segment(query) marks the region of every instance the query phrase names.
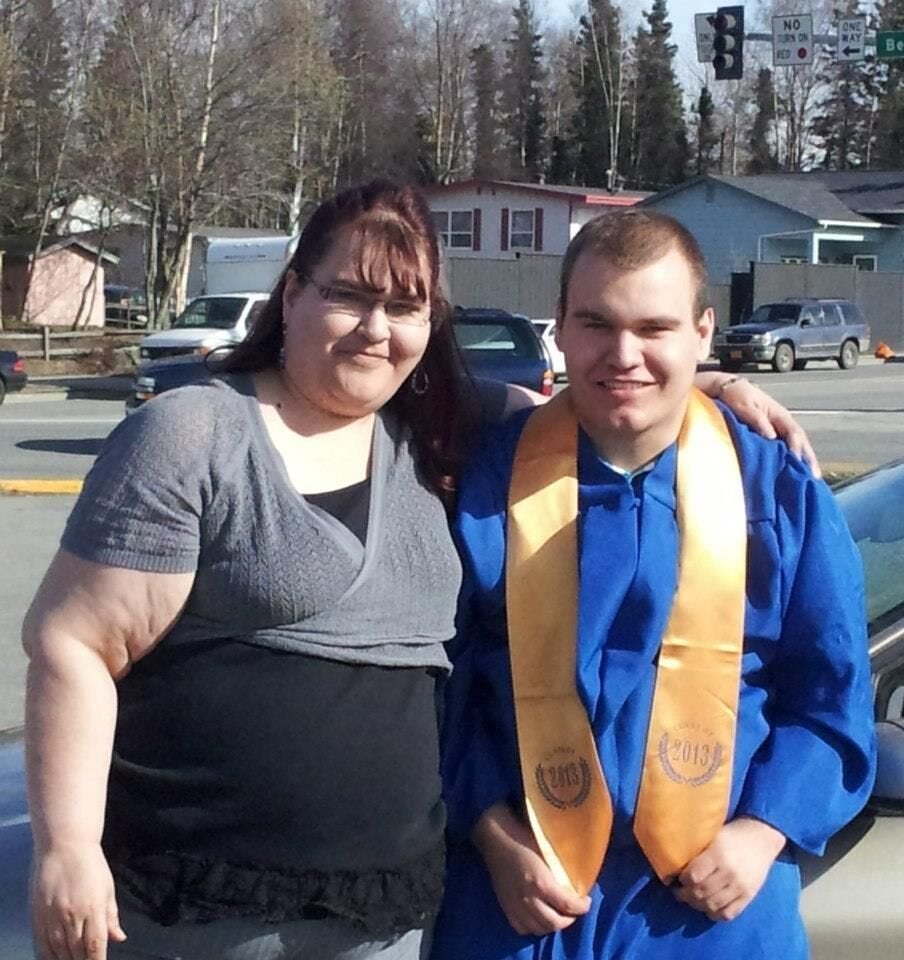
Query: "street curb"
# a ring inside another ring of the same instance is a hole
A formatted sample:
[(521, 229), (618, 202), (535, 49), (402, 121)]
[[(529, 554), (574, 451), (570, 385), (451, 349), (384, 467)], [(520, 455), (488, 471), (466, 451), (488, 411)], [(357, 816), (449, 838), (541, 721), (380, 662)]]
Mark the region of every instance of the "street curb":
[(0, 479), (0, 494), (21, 495), (73, 495), (81, 492), (83, 485), (83, 480), (79, 479)]

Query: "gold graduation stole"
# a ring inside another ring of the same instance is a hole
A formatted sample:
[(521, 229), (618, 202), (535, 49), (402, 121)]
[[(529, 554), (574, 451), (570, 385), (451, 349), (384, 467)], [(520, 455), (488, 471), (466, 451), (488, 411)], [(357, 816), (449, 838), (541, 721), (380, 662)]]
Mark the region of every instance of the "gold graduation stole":
[[(694, 390), (678, 437), (677, 502), (680, 545), (678, 587), (661, 649), (633, 831), (659, 878), (666, 883), (708, 846), (725, 821), (729, 802), (743, 639), (747, 538), (744, 496), (735, 450), (723, 417), (711, 400)], [(506, 571), (508, 629), (519, 751), (528, 818), (542, 854), (558, 880), (586, 895), (599, 875), (611, 832), (612, 806), (590, 724), (576, 688), (578, 573), (577, 421), (567, 389), (531, 415), (518, 442), (509, 492)], [(606, 584), (584, 584), (584, 589), (606, 589)]]

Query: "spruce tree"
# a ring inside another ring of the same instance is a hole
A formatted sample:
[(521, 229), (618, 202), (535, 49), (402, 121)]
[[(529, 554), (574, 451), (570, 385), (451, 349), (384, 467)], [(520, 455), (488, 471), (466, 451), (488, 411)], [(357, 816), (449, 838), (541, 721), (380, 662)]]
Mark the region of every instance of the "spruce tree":
[(747, 167), (747, 173), (752, 175), (776, 172), (779, 168), (778, 158), (772, 141), (775, 121), (775, 94), (772, 69), (764, 67), (759, 70), (754, 89), (756, 112), (750, 132), (750, 157)]
[[(836, 61), (837, 52), (833, 46), (824, 52), (820, 79), (825, 84), (827, 91), (819, 113), (814, 119), (813, 128), (824, 150), (823, 165), (826, 169), (845, 170), (862, 166), (867, 162), (873, 107), (875, 100), (874, 61)], [(845, 0), (844, 6), (839, 12), (842, 17), (862, 16), (862, 4), (857, 0)]]
[[(875, 138), (871, 166), (888, 169), (904, 167), (904, 61), (882, 61), (877, 72), (878, 86), (878, 108), (875, 126)], [(883, 30), (904, 30), (904, 0), (881, 0), (876, 6), (876, 25)]]
[[(572, 121), (568, 153), (575, 182), (582, 185), (615, 187), (618, 182), (622, 134), (621, 112), (624, 104), (624, 76), (620, 13), (611, 0), (589, 0), (587, 13), (582, 17), (572, 72), (572, 79), (577, 105)], [(560, 146), (558, 163), (564, 166), (566, 151)]]
[(503, 104), (509, 161), (509, 176), (513, 179), (531, 182), (539, 180), (545, 169), (544, 157), (545, 151), (544, 132), (545, 124), (542, 99), (542, 87), (543, 79), (541, 37), (536, 28), (536, 18), (531, 0), (520, 0), (512, 11), (515, 21), (515, 28), (507, 43), (506, 72), (503, 85)]
[(502, 173), (499, 167), (500, 133), (498, 68), (489, 44), (481, 44), (471, 52), (472, 77), (475, 97), (474, 118), (474, 153), (473, 176), (479, 179), (497, 179)]
[(682, 92), (675, 74), (673, 59), (677, 48), (670, 40), (673, 25), (669, 22), (666, 0), (653, 0), (650, 11), (643, 14), (647, 26), (639, 28), (635, 39), (634, 54), (636, 76), (635, 83), (632, 154), (632, 177), (637, 187), (656, 190), (679, 182), (685, 177), (688, 164), (688, 142), (682, 103)]
[(715, 106), (712, 96), (707, 87), (703, 85), (695, 107), (696, 119), (696, 171), (698, 175), (709, 172), (712, 168), (714, 163), (713, 152), (719, 139), (714, 126)]

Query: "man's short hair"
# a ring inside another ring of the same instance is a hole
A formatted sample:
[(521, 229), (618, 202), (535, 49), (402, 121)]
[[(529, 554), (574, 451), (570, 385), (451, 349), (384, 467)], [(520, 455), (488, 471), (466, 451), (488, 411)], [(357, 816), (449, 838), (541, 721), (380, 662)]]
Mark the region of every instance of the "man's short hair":
[(576, 261), (585, 252), (603, 258), (617, 268), (628, 271), (638, 269), (656, 261), (676, 247), (688, 264), (696, 283), (694, 307), (695, 319), (699, 319), (708, 306), (706, 265), (703, 255), (695, 238), (682, 224), (668, 215), (645, 209), (630, 209), (600, 215), (586, 223), (569, 244), (562, 263), (560, 281), (560, 310), (563, 318), (566, 310), (568, 288)]

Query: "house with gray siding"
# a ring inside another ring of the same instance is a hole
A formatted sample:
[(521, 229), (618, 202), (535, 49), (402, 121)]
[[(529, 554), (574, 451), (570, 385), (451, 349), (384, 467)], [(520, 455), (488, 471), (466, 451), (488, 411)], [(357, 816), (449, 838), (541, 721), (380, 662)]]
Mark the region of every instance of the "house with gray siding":
[(674, 216), (695, 235), (707, 260), (712, 284), (730, 284), (732, 273), (746, 273), (754, 263), (849, 265), (868, 271), (904, 272), (904, 171), (819, 172), (746, 176), (702, 175), (646, 198), (640, 204)]

